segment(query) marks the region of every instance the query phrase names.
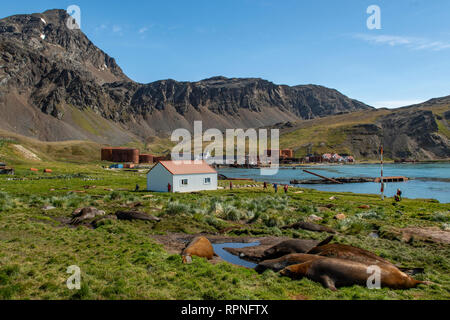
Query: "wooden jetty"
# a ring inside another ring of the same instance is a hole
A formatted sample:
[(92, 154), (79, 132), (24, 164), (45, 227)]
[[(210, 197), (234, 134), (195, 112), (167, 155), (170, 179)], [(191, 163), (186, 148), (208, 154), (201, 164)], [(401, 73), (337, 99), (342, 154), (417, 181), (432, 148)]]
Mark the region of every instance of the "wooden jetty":
[[(331, 178), (320, 175), (307, 170), (302, 170), (307, 173), (321, 178), (321, 180), (317, 179), (313, 179), (295, 180), (290, 181), (291, 184), (334, 184), (355, 183), (366, 183), (370, 182), (381, 183), (381, 177), (345, 177)], [(383, 183), (401, 182), (405, 182), (409, 180), (409, 178), (402, 176), (395, 176), (391, 177), (383, 177)]]
[[(394, 176), (392, 177), (383, 177), (383, 181), (384, 183), (391, 182), (405, 182), (409, 180), (409, 178), (402, 176)], [(373, 182), (378, 183), (382, 182), (380, 177), (378, 177), (374, 179)]]
[(292, 184), (335, 184), (356, 183), (361, 183), (374, 182), (374, 178), (352, 177), (337, 177), (339, 178), (330, 179), (324, 180), (326, 179), (315, 179), (293, 180), (289, 182)]
[(323, 176), (320, 175), (307, 170), (303, 170), (304, 172), (321, 178), (328, 181), (339, 184), (341, 184), (344, 182), (341, 182), (335, 179), (330, 178)]

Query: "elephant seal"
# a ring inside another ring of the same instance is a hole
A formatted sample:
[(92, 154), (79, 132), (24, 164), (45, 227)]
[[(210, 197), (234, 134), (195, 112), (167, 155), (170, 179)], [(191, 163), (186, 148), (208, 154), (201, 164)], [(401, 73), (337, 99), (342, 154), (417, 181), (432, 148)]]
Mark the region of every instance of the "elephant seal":
[(192, 255), (196, 256), (206, 258), (210, 261), (215, 255), (214, 250), (211, 243), (206, 237), (201, 236), (193, 239), (181, 253), (183, 263), (192, 263)]
[(288, 254), (295, 253), (306, 253), (315, 247), (324, 245), (330, 242), (334, 238), (331, 236), (321, 242), (317, 244), (317, 240), (309, 240), (297, 239), (287, 240), (280, 243), (264, 251), (264, 256), (262, 260), (273, 259), (281, 257)]
[(98, 216), (102, 216), (106, 214), (105, 211), (96, 209), (95, 207), (88, 207), (84, 208), (80, 208), (75, 210), (72, 214), (72, 218), (70, 222), (73, 225), (82, 223), (83, 221), (93, 219)]
[(425, 272), (424, 271), (424, 268), (417, 267), (413, 268), (406, 268), (399, 266), (395, 265), (389, 261), (369, 251), (356, 247), (348, 245), (340, 244), (325, 244), (327, 245), (317, 246), (306, 253), (310, 254), (314, 254), (326, 257), (343, 259), (363, 263), (369, 265), (378, 265), (382, 264), (396, 268), (405, 273), (409, 275), (413, 275)]
[(294, 254), (289, 254), (276, 259), (265, 260), (261, 262), (255, 267), (255, 271), (261, 273), (268, 269), (270, 269), (277, 272), (291, 265), (299, 264), (313, 260), (324, 258), (318, 255), (314, 255), (301, 253), (292, 253)]
[(134, 211), (119, 211), (115, 214), (117, 217), (117, 219), (122, 220), (129, 220), (127, 221), (135, 220), (154, 221), (158, 222), (162, 220), (161, 219), (148, 214), (144, 212)]
[(309, 222), (298, 222), (291, 225), (285, 226), (281, 228), (284, 229), (301, 229), (310, 231), (321, 232), (325, 232), (329, 233), (336, 234), (337, 232), (331, 228), (317, 224)]
[(317, 246), (313, 248), (306, 253), (310, 254), (314, 254), (326, 257), (343, 259), (366, 264), (370, 265), (374, 265), (383, 264), (394, 266), (391, 262), (369, 251), (356, 247), (348, 245), (342, 244), (338, 244), (334, 243), (332, 244), (328, 244)]
[[(323, 257), (320, 259), (313, 260), (300, 264), (292, 265), (287, 267), (281, 271), (281, 275), (290, 277), (294, 279), (300, 279), (304, 277), (320, 283), (325, 287), (330, 289), (336, 291), (337, 287), (357, 285), (367, 286), (367, 282), (372, 273), (368, 271), (369, 265), (358, 262), (348, 260)], [(429, 284), (429, 282), (415, 280), (411, 277), (397, 269), (382, 264), (378, 266), (381, 272), (380, 283), (381, 287), (388, 287), (394, 289), (405, 289), (414, 288), (420, 284)]]

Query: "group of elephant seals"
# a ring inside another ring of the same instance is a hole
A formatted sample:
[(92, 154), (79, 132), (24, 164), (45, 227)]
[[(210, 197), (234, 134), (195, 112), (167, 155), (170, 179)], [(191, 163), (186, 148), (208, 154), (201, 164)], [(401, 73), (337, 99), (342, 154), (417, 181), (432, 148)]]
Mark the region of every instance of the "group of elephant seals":
[(134, 211), (120, 211), (116, 212), (117, 219), (122, 220), (126, 220), (130, 221), (133, 220), (154, 221), (159, 222), (162, 220), (161, 219), (148, 214), (144, 212)]
[(264, 251), (264, 256), (262, 260), (275, 259), (291, 253), (305, 253), (316, 247), (324, 245), (330, 242), (334, 238), (331, 236), (320, 242), (313, 240), (296, 239), (288, 240), (282, 242)]
[(309, 222), (305, 222), (301, 221), (302, 222), (297, 222), (293, 224), (286, 226), (282, 227), (282, 229), (301, 229), (310, 231), (321, 232), (325, 232), (334, 234), (338, 233), (336, 231), (329, 227)]
[(94, 218), (99, 216), (103, 216), (106, 214), (105, 211), (96, 209), (95, 207), (88, 207), (84, 208), (80, 208), (75, 210), (72, 214), (72, 218), (70, 222), (70, 224), (75, 225), (79, 224), (86, 220), (94, 219)]
[[(362, 263), (349, 260), (319, 256), (319, 258), (315, 259), (299, 264), (288, 266), (280, 272), (282, 275), (290, 277), (294, 279), (300, 279), (304, 277), (320, 283), (325, 287), (330, 289), (336, 291), (337, 287), (357, 285), (366, 286), (370, 275), (368, 271), (369, 265)], [(428, 284), (428, 282), (416, 280), (396, 268), (391, 267), (385, 264), (378, 265), (381, 272), (380, 283), (381, 287), (388, 287), (394, 289), (405, 289), (414, 288), (420, 284)]]
[(205, 237), (201, 236), (193, 239), (181, 253), (183, 263), (192, 263), (192, 256), (196, 256), (204, 258), (211, 260), (215, 255), (214, 250), (210, 241)]

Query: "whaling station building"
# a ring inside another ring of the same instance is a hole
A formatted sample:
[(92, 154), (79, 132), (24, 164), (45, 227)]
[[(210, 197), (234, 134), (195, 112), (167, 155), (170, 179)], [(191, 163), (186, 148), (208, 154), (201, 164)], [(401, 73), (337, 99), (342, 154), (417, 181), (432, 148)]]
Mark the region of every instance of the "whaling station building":
[(218, 176), (217, 171), (210, 166), (204, 161), (159, 161), (147, 174), (147, 190), (157, 192), (181, 192), (179, 193), (211, 190), (217, 190), (218, 182)]

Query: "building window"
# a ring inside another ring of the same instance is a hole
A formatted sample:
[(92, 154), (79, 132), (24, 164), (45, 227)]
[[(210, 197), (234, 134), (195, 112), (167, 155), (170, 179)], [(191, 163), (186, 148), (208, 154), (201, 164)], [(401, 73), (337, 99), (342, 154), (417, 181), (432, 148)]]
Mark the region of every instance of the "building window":
[(204, 184), (207, 185), (211, 184), (211, 178), (204, 178)]
[(188, 179), (182, 179), (181, 182), (181, 186), (187, 186), (188, 184)]

